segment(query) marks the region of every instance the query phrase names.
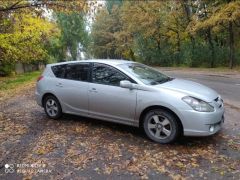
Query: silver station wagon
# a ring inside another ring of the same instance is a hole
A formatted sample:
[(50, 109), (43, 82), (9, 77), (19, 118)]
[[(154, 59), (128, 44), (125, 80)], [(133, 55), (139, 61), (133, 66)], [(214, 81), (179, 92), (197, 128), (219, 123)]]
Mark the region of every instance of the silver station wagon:
[(142, 127), (147, 136), (152, 140), (161, 143), (169, 143), (175, 140), (181, 135), (190, 136), (206, 136), (214, 134), (220, 130), (224, 119), (224, 106), (220, 95), (210, 88), (194, 82), (176, 78), (169, 77), (152, 68), (142, 64), (123, 60), (86, 60), (82, 61), (76, 61), (51, 64), (47, 65), (43, 73), (38, 79), (35, 95), (38, 104), (44, 108), (48, 118), (57, 119), (64, 113), (77, 115), (140, 127)]

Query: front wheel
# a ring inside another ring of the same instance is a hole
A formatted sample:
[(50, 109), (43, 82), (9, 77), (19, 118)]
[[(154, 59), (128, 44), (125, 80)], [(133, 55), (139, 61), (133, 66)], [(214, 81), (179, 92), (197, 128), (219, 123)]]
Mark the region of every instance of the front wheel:
[(152, 110), (147, 113), (144, 118), (143, 124), (144, 130), (147, 136), (152, 140), (159, 143), (164, 144), (173, 142), (179, 136), (180, 128), (177, 122), (177, 120), (175, 116), (169, 112), (164, 110), (159, 109), (157, 110)]
[(44, 109), (48, 117), (52, 119), (57, 119), (61, 117), (62, 113), (62, 109), (60, 104), (58, 100), (55, 96), (50, 95), (45, 98), (44, 99)]

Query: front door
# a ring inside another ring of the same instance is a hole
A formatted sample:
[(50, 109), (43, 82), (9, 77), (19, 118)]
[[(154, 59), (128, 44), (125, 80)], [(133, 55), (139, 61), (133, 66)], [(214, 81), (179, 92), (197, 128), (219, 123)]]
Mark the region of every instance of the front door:
[(108, 120), (113, 121), (121, 122), (129, 124), (133, 123), (135, 115), (136, 102), (137, 90), (132, 90), (120, 87), (119, 85), (121, 80), (131, 80), (127, 76), (118, 70), (110, 66), (104, 64), (98, 63), (94, 63), (92, 70), (92, 81), (89, 85), (89, 115), (96, 117), (101, 117)]

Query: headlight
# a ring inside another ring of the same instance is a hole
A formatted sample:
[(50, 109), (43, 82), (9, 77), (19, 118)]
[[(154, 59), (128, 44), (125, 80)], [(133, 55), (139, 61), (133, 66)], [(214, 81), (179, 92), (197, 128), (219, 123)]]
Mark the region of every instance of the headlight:
[(184, 97), (183, 96), (182, 100), (192, 107), (195, 110), (201, 112), (212, 112), (214, 111), (214, 107), (211, 106), (211, 105), (204, 101), (188, 96)]

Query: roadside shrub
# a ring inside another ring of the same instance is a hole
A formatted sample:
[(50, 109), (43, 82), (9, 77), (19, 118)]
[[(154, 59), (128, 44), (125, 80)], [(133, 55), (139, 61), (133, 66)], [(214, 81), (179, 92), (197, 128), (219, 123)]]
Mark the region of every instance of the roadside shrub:
[(14, 71), (15, 65), (13, 64), (4, 63), (0, 63), (0, 76), (7, 76), (11, 75)]

